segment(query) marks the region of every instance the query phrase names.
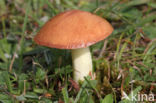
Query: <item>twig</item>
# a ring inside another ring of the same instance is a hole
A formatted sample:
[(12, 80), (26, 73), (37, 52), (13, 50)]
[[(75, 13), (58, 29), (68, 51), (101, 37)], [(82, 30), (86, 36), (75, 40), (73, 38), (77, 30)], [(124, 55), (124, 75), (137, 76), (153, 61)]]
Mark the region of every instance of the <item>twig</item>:
[(46, 70), (45, 81), (47, 88), (49, 87), (48, 76), (47, 77), (47, 72)]
[(12, 72), (13, 63), (14, 63), (16, 55), (16, 52), (15, 52), (11, 61), (11, 63), (9, 67), (9, 72)]
[(26, 80), (24, 80), (24, 86), (23, 95), (27, 94), (26, 93)]
[(149, 46), (148, 44), (145, 50), (144, 49), (144, 54), (146, 54), (150, 47), (153, 43), (154, 42), (156, 41), (156, 38), (152, 40), (149, 44)]
[(13, 64), (15, 60), (16, 56), (16, 53), (19, 49), (21, 38), (18, 43), (15, 51), (12, 59), (9, 67), (9, 71), (11, 74), (12, 70)]
[[(24, 80), (24, 86), (23, 95), (27, 94), (26, 93), (26, 80)], [(25, 103), (25, 101), (20, 102), (23, 103)]]
[(104, 42), (104, 45), (98, 57), (99, 58), (101, 58), (102, 57), (107, 45), (108, 41), (106, 39)]

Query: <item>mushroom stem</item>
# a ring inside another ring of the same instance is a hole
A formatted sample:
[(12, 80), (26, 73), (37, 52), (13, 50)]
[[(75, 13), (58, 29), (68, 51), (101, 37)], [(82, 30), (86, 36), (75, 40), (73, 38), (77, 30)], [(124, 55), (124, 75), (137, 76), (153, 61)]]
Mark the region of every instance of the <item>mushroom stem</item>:
[(80, 79), (81, 80), (83, 81), (85, 76), (88, 76), (91, 72), (92, 74), (92, 60), (90, 51), (89, 47), (85, 47), (87, 48), (73, 49), (72, 52), (72, 57), (74, 72), (74, 79), (77, 83)]

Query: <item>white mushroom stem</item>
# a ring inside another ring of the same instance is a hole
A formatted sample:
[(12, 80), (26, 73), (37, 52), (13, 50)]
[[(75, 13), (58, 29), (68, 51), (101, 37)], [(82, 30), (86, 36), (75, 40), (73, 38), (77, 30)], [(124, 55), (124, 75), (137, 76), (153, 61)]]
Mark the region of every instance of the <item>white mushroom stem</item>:
[(90, 50), (87, 46), (87, 48), (73, 49), (72, 52), (72, 57), (74, 72), (74, 79), (77, 83), (80, 79), (81, 80), (83, 81), (85, 76), (88, 76), (91, 72), (92, 74), (92, 60)]

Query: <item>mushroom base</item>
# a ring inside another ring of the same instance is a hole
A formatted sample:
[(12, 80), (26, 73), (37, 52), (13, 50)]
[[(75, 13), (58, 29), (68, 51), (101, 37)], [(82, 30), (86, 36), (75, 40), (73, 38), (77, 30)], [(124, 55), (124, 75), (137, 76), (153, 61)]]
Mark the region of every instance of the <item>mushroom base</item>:
[(72, 52), (72, 57), (74, 72), (74, 79), (77, 83), (80, 79), (81, 80), (83, 81), (85, 76), (88, 76), (91, 72), (92, 74), (92, 60), (90, 50), (87, 46), (87, 48), (73, 49)]

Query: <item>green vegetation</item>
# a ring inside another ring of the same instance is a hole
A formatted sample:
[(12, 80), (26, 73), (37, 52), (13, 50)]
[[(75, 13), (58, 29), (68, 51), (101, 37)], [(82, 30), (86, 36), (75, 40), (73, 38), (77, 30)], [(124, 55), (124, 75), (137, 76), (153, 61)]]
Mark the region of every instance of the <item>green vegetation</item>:
[[(152, 0), (89, 0), (0, 0), (0, 103), (136, 103), (132, 97), (132, 93), (135, 95), (139, 93), (148, 95), (151, 93), (156, 94), (156, 2)], [(73, 81), (72, 74), (72, 68), (71, 55), (70, 51), (44, 47), (39, 46), (34, 43), (33, 38), (46, 21), (47, 20), (59, 13), (71, 9), (78, 9), (88, 11), (96, 14), (107, 19), (112, 24), (115, 29), (112, 35), (107, 39), (92, 46), (91, 46), (94, 68), (95, 73), (96, 71), (96, 80), (91, 80), (90, 77), (86, 77), (84, 82), (80, 86)], [(128, 99), (122, 99), (120, 98), (126, 95), (130, 98)], [(150, 101), (146, 101), (146, 103), (150, 103)]]

